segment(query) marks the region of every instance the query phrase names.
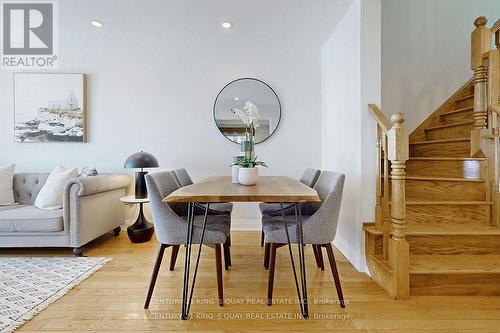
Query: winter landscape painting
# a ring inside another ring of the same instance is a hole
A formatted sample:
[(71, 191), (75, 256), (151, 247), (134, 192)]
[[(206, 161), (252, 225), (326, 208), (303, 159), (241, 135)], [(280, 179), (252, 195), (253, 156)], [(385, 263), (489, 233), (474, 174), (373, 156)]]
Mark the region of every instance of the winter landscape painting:
[(39, 73), (14, 73), (15, 111), (15, 142), (86, 142), (86, 137), (86, 100), (86, 79), (85, 74)]

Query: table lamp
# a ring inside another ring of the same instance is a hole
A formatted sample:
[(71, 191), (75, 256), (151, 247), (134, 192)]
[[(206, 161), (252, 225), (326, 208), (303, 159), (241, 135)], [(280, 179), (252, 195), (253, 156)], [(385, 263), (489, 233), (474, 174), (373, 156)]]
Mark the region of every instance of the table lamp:
[(159, 167), (159, 164), (156, 158), (151, 154), (141, 151), (129, 156), (125, 162), (124, 168), (133, 168), (140, 169), (140, 171), (136, 171), (135, 176), (135, 199), (123, 201), (130, 204), (139, 204), (140, 207), (138, 216), (135, 222), (126, 229), (130, 240), (134, 243), (139, 243), (149, 241), (153, 235), (154, 227), (145, 217), (143, 211), (143, 204), (148, 202), (147, 196), (147, 189), (145, 181), (145, 176), (148, 172), (143, 170), (146, 168)]
[(131, 168), (140, 169), (140, 171), (136, 171), (135, 176), (135, 198), (140, 199), (147, 198), (147, 190), (145, 180), (145, 176), (148, 172), (143, 169), (148, 168), (159, 167), (158, 161), (152, 154), (145, 152), (141, 151), (133, 154), (126, 159), (124, 166), (124, 168)]

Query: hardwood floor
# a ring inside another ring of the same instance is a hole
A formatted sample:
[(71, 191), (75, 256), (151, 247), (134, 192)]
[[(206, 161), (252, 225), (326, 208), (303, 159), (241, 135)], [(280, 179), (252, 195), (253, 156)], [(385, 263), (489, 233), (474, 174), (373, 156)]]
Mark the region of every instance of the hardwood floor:
[[(266, 306), (267, 272), (263, 266), (263, 249), (259, 246), (260, 232), (233, 232), (232, 237), (232, 267), (223, 273), (225, 305), (221, 308), (217, 304), (217, 293), (213, 250), (205, 247), (200, 265), (194, 302), (191, 308), (192, 319), (188, 321), (179, 320), (184, 250), (180, 249), (177, 263), (174, 272), (168, 271), (171, 248), (167, 249), (149, 310), (142, 310), (157, 249), (157, 241), (132, 245), (123, 231), (119, 237), (106, 236), (85, 249), (85, 255), (115, 257), (111, 262), (20, 328), (20, 331), (133, 331), (248, 332), (265, 331), (330, 332), (334, 331), (351, 332), (500, 332), (500, 297), (478, 296), (413, 296), (407, 301), (394, 301), (374, 282), (366, 274), (357, 272), (349, 262), (339, 253), (335, 252), (347, 305), (345, 309), (338, 307), (335, 286), (327, 264), (323, 272), (316, 265), (311, 246), (306, 249), (311, 318), (307, 320), (293, 318), (300, 313), (297, 304), (275, 304), (271, 307)], [(278, 248), (274, 288), (274, 299), (283, 303), (293, 301), (296, 294), (286, 247)], [(26, 255), (35, 256), (45, 255), (50, 256), (71, 255), (71, 251), (49, 250), (41, 251), (1, 250), (0, 256)]]

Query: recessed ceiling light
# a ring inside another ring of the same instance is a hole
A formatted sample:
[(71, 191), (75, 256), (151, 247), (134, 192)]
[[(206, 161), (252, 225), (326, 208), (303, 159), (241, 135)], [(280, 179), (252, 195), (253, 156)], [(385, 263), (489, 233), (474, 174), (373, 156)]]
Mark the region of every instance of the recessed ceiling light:
[(93, 26), (101, 28), (99, 27), (103, 27), (103, 23), (100, 23), (102, 22), (96, 20), (92, 20), (91, 23)]
[(230, 22), (222, 22), (222, 24), (221, 24), (223, 28), (228, 29), (232, 27), (232, 23)]
[(234, 100), (239, 101), (239, 97), (234, 97)]

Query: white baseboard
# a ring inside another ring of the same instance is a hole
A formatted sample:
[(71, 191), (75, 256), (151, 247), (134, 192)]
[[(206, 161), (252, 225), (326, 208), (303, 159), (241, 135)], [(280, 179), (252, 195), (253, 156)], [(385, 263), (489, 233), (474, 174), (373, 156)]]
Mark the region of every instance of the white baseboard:
[(233, 219), (231, 223), (231, 230), (236, 231), (260, 231), (262, 227), (261, 221), (256, 219)]

